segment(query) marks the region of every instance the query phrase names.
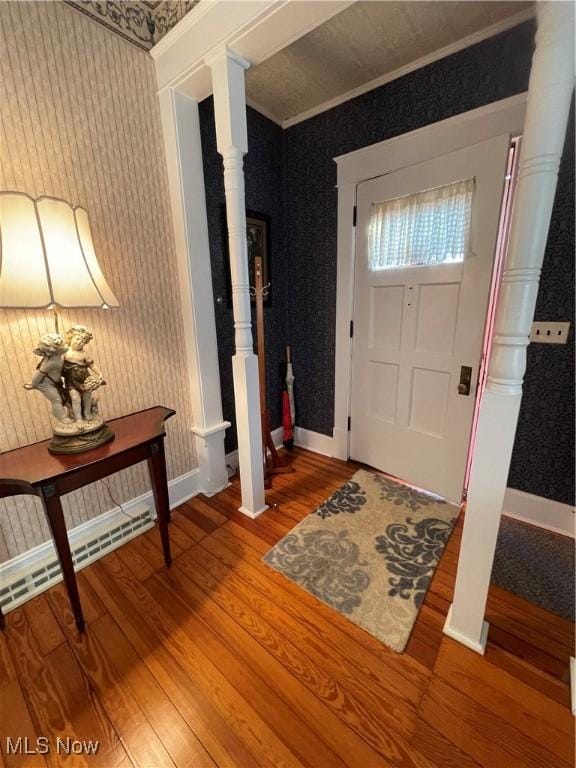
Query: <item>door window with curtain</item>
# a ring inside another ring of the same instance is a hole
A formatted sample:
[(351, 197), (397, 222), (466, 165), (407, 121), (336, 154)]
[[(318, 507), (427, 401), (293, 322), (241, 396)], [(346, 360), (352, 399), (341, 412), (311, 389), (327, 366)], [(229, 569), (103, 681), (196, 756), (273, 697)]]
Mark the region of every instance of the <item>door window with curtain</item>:
[(420, 192), (373, 204), (369, 222), (368, 243), (368, 268), (372, 271), (388, 269), (456, 263), (463, 262), (469, 246), (473, 197), (475, 182), (471, 178)]

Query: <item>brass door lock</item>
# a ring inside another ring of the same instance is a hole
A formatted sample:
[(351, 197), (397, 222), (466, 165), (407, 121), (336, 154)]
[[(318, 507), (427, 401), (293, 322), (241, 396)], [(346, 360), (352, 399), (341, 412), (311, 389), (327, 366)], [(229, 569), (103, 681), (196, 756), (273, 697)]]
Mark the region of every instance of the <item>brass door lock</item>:
[(458, 386), (458, 394), (461, 395), (469, 396), (471, 388), (472, 368), (468, 366), (461, 366), (460, 376), (460, 380)]

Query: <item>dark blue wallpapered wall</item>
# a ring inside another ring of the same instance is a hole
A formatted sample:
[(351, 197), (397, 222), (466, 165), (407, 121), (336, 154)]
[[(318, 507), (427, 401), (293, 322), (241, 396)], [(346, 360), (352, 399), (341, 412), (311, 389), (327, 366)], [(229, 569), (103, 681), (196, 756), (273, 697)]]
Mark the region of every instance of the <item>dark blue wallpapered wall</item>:
[[(247, 206), (272, 215), (274, 304), (267, 312), (268, 376), (273, 425), (279, 424), (278, 368), (284, 343), (293, 344), (299, 426), (331, 436), (333, 421), (336, 287), (336, 237), (337, 229), (336, 156), (527, 90), (535, 27), (529, 22), (418, 70), (283, 131), (253, 110), (248, 110), (249, 152), (246, 159)], [(573, 435), (574, 411), (573, 345), (561, 346), (530, 345), (524, 397), (509, 482), (514, 487), (571, 504), (574, 486)], [(574, 321), (574, 147), (572, 127), (563, 161), (538, 301), (536, 319)], [(209, 99), (200, 106), (215, 297), (225, 296), (225, 270), (219, 207), (224, 198), (220, 161), (215, 148), (212, 103)], [(232, 315), (225, 301), (216, 308), (225, 418), (233, 421), (233, 395), (230, 358), (233, 353)], [(227, 437), (227, 448), (235, 446), (235, 433)]]

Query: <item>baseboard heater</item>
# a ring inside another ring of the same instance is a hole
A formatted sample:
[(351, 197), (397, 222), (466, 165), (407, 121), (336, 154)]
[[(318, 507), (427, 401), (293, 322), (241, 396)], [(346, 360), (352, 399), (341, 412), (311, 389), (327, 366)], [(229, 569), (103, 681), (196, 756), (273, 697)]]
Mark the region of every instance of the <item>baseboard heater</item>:
[[(78, 571), (146, 530), (154, 527), (151, 509), (142, 503), (137, 510), (133, 508), (129, 517), (124, 517), (120, 523), (116, 514), (107, 529), (103, 526), (97, 531), (92, 531), (86, 534), (85, 538), (72, 543), (72, 556), (75, 568)], [(0, 582), (0, 604), (4, 613), (13, 609), (62, 580), (61, 570), (54, 549), (49, 548), (44, 561), (34, 562), (27, 573), (19, 569), (12, 575), (2, 575)]]

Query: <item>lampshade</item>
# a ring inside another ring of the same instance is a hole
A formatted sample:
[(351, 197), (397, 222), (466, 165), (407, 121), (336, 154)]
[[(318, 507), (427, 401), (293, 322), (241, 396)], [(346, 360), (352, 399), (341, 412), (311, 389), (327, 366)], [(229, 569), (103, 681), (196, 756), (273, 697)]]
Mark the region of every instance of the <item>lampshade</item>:
[(46, 308), (54, 306), (65, 308), (106, 308), (120, 306), (105, 279), (95, 253), (87, 212), (82, 207), (73, 207), (64, 200), (46, 196), (35, 199), (22, 192), (0, 192), (0, 308)]

